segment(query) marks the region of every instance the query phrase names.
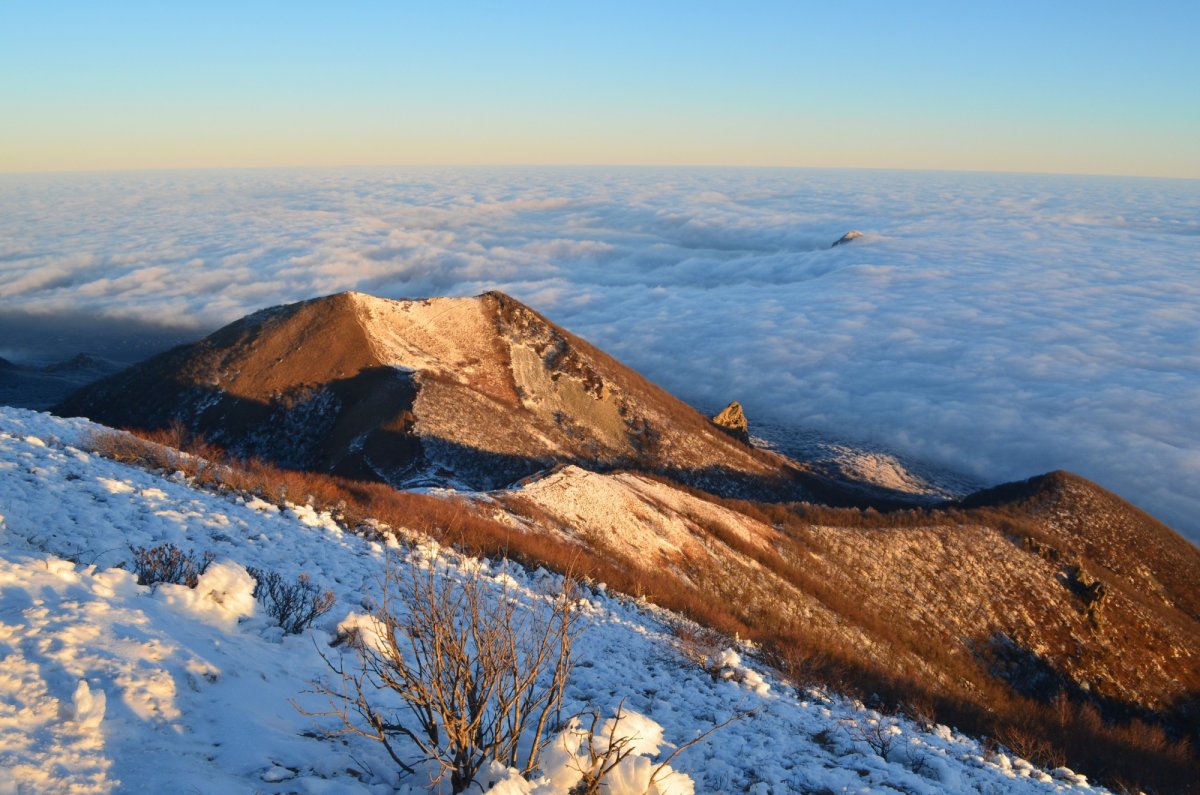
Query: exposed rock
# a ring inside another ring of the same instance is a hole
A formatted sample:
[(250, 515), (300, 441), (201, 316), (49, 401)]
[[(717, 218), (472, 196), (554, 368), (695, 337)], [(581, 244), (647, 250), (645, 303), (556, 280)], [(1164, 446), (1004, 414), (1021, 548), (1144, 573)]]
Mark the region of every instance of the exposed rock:
[(749, 442), (748, 423), (741, 404), (735, 400), (719, 413), (712, 418), (712, 422), (734, 436), (744, 441)]
[(833, 243), (831, 247), (836, 247), (840, 245), (848, 243), (863, 236), (863, 234), (856, 230), (852, 230), (843, 235), (843, 236)]

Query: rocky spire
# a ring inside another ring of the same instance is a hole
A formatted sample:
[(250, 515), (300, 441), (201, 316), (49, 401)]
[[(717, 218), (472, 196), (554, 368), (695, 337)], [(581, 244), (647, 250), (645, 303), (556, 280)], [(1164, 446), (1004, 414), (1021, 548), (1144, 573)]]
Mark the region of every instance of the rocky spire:
[(748, 423), (742, 407), (738, 401), (734, 400), (712, 419), (713, 423), (745, 442), (749, 442)]

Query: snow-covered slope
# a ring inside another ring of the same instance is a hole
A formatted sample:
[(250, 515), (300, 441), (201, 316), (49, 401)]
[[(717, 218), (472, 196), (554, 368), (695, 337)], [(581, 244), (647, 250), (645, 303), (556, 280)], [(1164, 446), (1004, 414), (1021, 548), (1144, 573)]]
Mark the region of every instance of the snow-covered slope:
[[(77, 446), (90, 424), (14, 409), (0, 409), (0, 735), (0, 792), (414, 792), (422, 790), (420, 777), (401, 780), (383, 751), (362, 738), (321, 739), (291, 702), (317, 710), (324, 702), (303, 692), (328, 671), (319, 653), (343, 654), (328, 647), (337, 624), (374, 595), (388, 547), (407, 565), (442, 559), (447, 576), (480, 565), (487, 576), (513, 581), (512, 591), (524, 604), (555, 584), (556, 576), (500, 563), (477, 563), (439, 554), (427, 544), (413, 547), (367, 540), (343, 531), (331, 518), (299, 505), (280, 509), (257, 500), (218, 496), (83, 452)], [(1085, 779), (1064, 769), (1048, 775), (937, 725), (930, 730), (776, 680), (741, 649), (722, 658), (729, 678), (711, 675), (676, 648), (671, 615), (595, 591), (586, 595), (586, 627), (577, 644), (578, 665), (567, 694), (570, 708), (596, 707), (610, 714), (620, 702), (663, 726), (667, 743), (683, 743), (737, 711), (755, 711), (674, 759), (675, 769), (691, 777), (698, 793), (843, 791), (920, 793), (1088, 791)], [(337, 596), (335, 608), (303, 636), (285, 636), (245, 603), (244, 566), (273, 569), (289, 577), (304, 573)], [(167, 543), (215, 554), (218, 562), (195, 591), (169, 586), (143, 587), (116, 564), (130, 560), (128, 546)], [(884, 759), (863, 740), (874, 726), (893, 741)], [(508, 793), (530, 792), (526, 785), (493, 773)]]
[(675, 488), (633, 473), (601, 474), (567, 465), (512, 492), (497, 494), (500, 500), (514, 496), (531, 501), (558, 521), (558, 527), (570, 534), (584, 539), (622, 558), (674, 565), (682, 560), (703, 557), (705, 548), (716, 541), (717, 535), (704, 529), (719, 525), (723, 534), (732, 535), (751, 547), (767, 549), (778, 534), (773, 528), (743, 515), (691, 496)]

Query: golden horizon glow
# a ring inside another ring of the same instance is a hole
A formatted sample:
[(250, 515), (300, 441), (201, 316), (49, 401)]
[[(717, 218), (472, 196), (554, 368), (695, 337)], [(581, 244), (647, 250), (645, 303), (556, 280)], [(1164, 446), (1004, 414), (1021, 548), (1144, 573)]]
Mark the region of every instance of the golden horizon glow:
[(1054, 4), (1031, 9), (948, 8), (934, 3), (863, 3), (849, 31), (844, 9), (762, 1), (735, 12), (673, 2), (554, 7), (479, 3), (429, 8), (378, 6), (332, 9), (256, 4), (254, 9), (218, 0), (201, 8), (132, 2), (112, 8), (79, 3), (52, 15), (39, 5), (0, 8), (0, 173), (207, 168), (457, 165), (611, 165), (804, 167), (1059, 173), (1200, 179), (1200, 103), (1187, 103), (1200, 76), (1190, 32), (1200, 25), (1200, 5), (1181, 2), (1141, 8), (1090, 9), (1085, 26), (1072, 9)]

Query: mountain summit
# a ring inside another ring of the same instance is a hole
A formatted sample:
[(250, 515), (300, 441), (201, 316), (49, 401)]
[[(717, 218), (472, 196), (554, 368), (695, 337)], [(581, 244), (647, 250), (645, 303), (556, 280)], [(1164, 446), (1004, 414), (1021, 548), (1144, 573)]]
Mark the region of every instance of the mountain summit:
[(177, 422), (240, 455), (257, 456), (291, 467), (379, 480), (399, 486), (447, 484), (479, 488), (498, 487), (557, 463), (575, 463), (594, 468), (654, 471), (691, 484), (736, 493), (803, 497), (800, 474), (786, 458), (752, 447), (713, 426), (705, 417), (627, 367), (508, 296), (495, 291), (474, 297), (396, 301), (348, 292), (256, 312), (195, 343), (176, 348), (72, 395), (55, 409), (62, 415), (83, 415), (113, 426), (155, 429)]

